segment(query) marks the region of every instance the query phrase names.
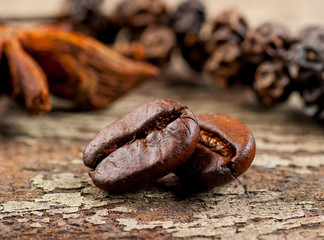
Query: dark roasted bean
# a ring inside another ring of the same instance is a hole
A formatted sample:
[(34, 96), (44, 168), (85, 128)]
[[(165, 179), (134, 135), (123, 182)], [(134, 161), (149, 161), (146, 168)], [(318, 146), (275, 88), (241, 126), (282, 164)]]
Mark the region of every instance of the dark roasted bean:
[(250, 130), (241, 122), (229, 116), (221, 114), (204, 114), (196, 116), (200, 127), (200, 139), (195, 151), (185, 164), (181, 165), (175, 172), (180, 177), (183, 182), (184, 186), (196, 191), (197, 190), (210, 189), (214, 187), (223, 185), (232, 181), (247, 170), (254, 159), (256, 146), (254, 138)]
[(190, 157), (194, 150), (199, 139), (199, 127), (196, 119), (193, 113), (185, 106), (177, 101), (164, 99), (166, 100), (156, 100), (143, 105), (100, 131), (90, 143), (86, 147), (84, 151), (84, 161), (85, 165), (93, 169), (89, 174), (95, 185), (102, 189), (112, 192), (120, 192), (133, 190), (145, 184), (153, 181), (173, 171)]

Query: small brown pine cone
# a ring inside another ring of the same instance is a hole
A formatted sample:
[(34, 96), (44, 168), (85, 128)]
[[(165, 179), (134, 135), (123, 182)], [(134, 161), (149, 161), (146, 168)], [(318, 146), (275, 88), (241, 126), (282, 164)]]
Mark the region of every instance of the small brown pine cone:
[(265, 23), (255, 29), (250, 30), (247, 34), (246, 40), (244, 44), (244, 53), (247, 58), (247, 61), (253, 64), (257, 65), (264, 61), (278, 58), (281, 59), (285, 59), (288, 49), (293, 41), (287, 29), (283, 26), (278, 24), (270, 23)]
[(239, 46), (245, 40), (248, 29), (248, 24), (243, 15), (237, 11), (233, 9), (229, 9), (224, 11), (215, 18), (212, 22), (212, 28), (210, 37), (206, 44), (206, 48), (207, 48), (209, 52), (213, 52), (217, 47), (225, 43), (230, 42), (235, 43)]
[(242, 57), (241, 50), (237, 44), (232, 42), (227, 42), (229, 43), (224, 44), (217, 48), (208, 60), (205, 65), (204, 70), (209, 74), (210, 74), (213, 80), (217, 85), (222, 87), (226, 87), (232, 84), (237, 81), (238, 74), (243, 65), (241, 57)]
[(261, 103), (267, 106), (273, 106), (282, 102), (286, 101), (290, 95), (292, 91), (292, 81), (289, 74), (284, 62), (277, 60), (277, 61), (261, 63), (258, 67), (255, 74), (255, 78), (253, 84), (253, 88), (257, 96)]

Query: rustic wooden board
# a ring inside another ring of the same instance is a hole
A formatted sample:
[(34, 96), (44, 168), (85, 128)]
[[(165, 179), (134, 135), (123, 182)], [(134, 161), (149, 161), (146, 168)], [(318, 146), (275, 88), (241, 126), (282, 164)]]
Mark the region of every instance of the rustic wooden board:
[[(186, 82), (169, 82), (164, 79), (158, 79), (146, 83), (117, 101), (110, 107), (102, 111), (88, 112), (75, 112), (65, 111), (62, 103), (58, 103), (53, 112), (37, 118), (31, 118), (10, 103), (2, 102), (0, 129), (0, 169), (2, 173), (0, 177), (0, 216), (1, 238), (31, 237), (36, 238), (96, 238), (121, 237), (156, 238), (165, 239), (173, 237), (214, 237), (224, 239), (281, 239), (285, 237), (289, 239), (312, 239), (324, 237), (323, 226), (324, 140), (323, 127), (301, 115), (299, 97), (292, 98), (287, 105), (267, 111), (257, 106), (249, 92), (238, 89), (229, 91), (190, 84)], [(209, 112), (219, 112), (226, 113), (238, 118), (251, 128), (256, 138), (257, 146), (257, 155), (252, 167), (236, 181), (226, 186), (204, 193), (184, 197), (180, 192), (178, 179), (172, 174), (133, 193), (114, 195), (98, 190), (90, 181), (81, 159), (84, 146), (95, 133), (103, 127), (138, 106), (150, 100), (163, 97), (176, 99), (186, 104), (196, 113)]]
[[(293, 95), (286, 104), (273, 109), (266, 110), (257, 104), (255, 98), (248, 89), (237, 88), (229, 90), (219, 89), (210, 85), (206, 79), (201, 76), (188, 72), (178, 61), (174, 66), (160, 78), (148, 81), (115, 102), (107, 109), (90, 112), (77, 112), (68, 103), (54, 99), (54, 108), (52, 112), (39, 117), (30, 117), (5, 97), (0, 98), (0, 202), (0, 239), (7, 239), (106, 239), (167, 239), (180, 238), (203, 239), (324, 239), (324, 126), (305, 117), (302, 112), (302, 104), (298, 95)], [(88, 169), (82, 164), (82, 151), (87, 142), (102, 128), (143, 103), (158, 98), (170, 98), (178, 100), (189, 106), (194, 113), (219, 112), (229, 114), (245, 123), (253, 132), (256, 138), (257, 148), (256, 157), (250, 169), (237, 180), (227, 185), (208, 192), (191, 195), (182, 195), (177, 178), (172, 174), (150, 184), (136, 192), (114, 195), (101, 191), (94, 186), (87, 175)], [(288, 23), (291, 11), (282, 8), (275, 16), (285, 16)], [(258, 1), (239, 1), (239, 6), (244, 3), (260, 7)], [(304, 1), (284, 1), (302, 6)], [(251, 16), (257, 17), (259, 13), (255, 9)], [(269, 7), (269, 13), (274, 13), (274, 8)]]

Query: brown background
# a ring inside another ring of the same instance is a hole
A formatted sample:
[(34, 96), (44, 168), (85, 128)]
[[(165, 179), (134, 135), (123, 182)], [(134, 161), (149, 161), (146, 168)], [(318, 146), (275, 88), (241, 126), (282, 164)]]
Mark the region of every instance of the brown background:
[[(75, 112), (63, 101), (54, 100), (55, 106), (53, 111), (40, 117), (30, 117), (4, 97), (0, 99), (0, 238), (68, 239), (133, 238), (162, 239), (178, 238), (255, 239), (324, 239), (323, 193), (324, 187), (324, 127), (304, 116), (302, 112), (302, 103), (298, 95), (293, 95), (286, 104), (273, 109), (267, 110), (258, 105), (250, 90), (236, 89), (223, 90), (210, 85), (206, 79), (199, 75), (190, 74), (183, 64), (176, 59), (172, 68), (160, 78), (147, 82), (118, 100), (105, 110), (89, 112)], [(158, 98), (172, 98), (181, 101), (196, 113), (219, 112), (229, 114), (245, 123), (255, 134), (257, 145), (257, 154), (251, 168), (235, 182), (208, 192), (185, 197), (178, 194), (178, 180), (172, 174), (134, 193), (111, 195), (94, 187), (87, 175), (87, 171), (82, 162), (82, 151), (86, 143), (102, 128), (143, 103)], [(294, 32), (311, 23), (324, 24), (324, 6), (321, 0), (257, 1), (248, 0), (234, 1), (211, 1), (203, 1), (208, 4), (209, 16), (215, 15), (226, 7), (235, 6), (245, 14), (253, 27), (268, 19), (286, 24)], [(51, 17), (62, 14), (62, 0), (40, 1), (0, 0), (0, 17)], [(108, 12), (114, 8), (106, 1), (104, 9)], [(170, 1), (168, 6), (172, 8), (178, 1)]]

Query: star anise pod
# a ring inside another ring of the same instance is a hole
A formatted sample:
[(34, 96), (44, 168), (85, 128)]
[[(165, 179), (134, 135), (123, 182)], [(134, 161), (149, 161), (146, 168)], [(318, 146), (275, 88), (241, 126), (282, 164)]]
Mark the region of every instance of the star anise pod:
[(25, 52), (18, 39), (19, 38), (19, 34), (9, 27), (4, 25), (5, 26), (0, 26), (0, 63), (1, 85), (1, 92), (7, 94), (28, 111), (31, 115), (36, 115), (43, 112), (49, 111), (51, 107), (49, 96), (48, 86), (44, 72), (32, 57)]
[(26, 108), (31, 114), (36, 114), (50, 110), (50, 105), (48, 97), (48, 84), (51, 93), (60, 97), (71, 100), (79, 107), (83, 109), (94, 109), (106, 107), (113, 101), (131, 89), (144, 80), (157, 75), (159, 71), (151, 65), (144, 63), (134, 61), (126, 58), (92, 38), (79, 34), (60, 30), (59, 28), (53, 27), (38, 27), (30, 29), (16, 29), (6, 26), (1, 28), (0, 33), (0, 45), (2, 49), (1, 60), (1, 75), (8, 77), (0, 80), (5, 92)]

